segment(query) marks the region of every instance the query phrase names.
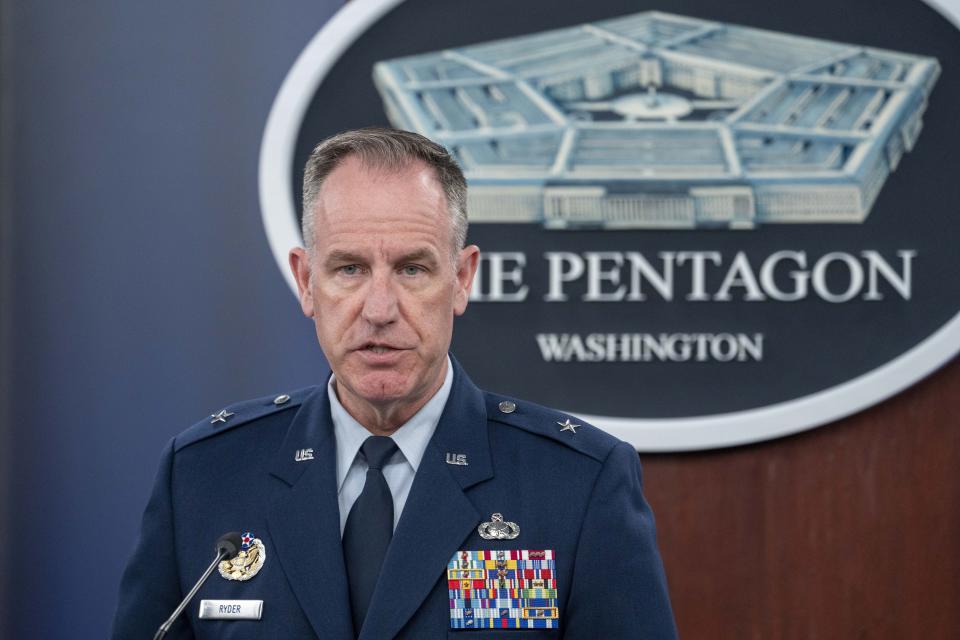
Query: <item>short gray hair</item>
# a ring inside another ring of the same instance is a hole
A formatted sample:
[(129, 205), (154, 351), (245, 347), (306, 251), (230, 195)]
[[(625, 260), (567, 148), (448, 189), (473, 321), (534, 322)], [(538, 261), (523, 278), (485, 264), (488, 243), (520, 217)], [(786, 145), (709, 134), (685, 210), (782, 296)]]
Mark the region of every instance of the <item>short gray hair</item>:
[(314, 211), (320, 190), (327, 176), (350, 156), (357, 156), (366, 167), (398, 171), (404, 168), (411, 160), (420, 160), (434, 169), (437, 179), (445, 194), (450, 215), (454, 258), (465, 245), (468, 225), (466, 208), (467, 200), (467, 184), (461, 169), (448, 151), (440, 145), (419, 134), (401, 130), (379, 127), (370, 127), (361, 129), (346, 131), (325, 139), (316, 146), (306, 162), (303, 183), (302, 234), (306, 248), (311, 250), (314, 237)]

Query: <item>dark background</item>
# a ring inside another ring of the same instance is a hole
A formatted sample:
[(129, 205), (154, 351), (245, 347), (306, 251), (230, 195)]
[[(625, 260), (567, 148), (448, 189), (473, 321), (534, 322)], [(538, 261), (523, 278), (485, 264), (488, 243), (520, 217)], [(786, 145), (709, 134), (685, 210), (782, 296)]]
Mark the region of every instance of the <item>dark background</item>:
[[(326, 373), (310, 323), (303, 319), (270, 254), (261, 225), (256, 179), (260, 138), (272, 100), (299, 52), (336, 8), (335, 2), (274, 2), (136, 3), (102, 0), (80, 3), (0, 0), (0, 491), (0, 639), (99, 638), (107, 635), (122, 569), (132, 549), (161, 448), (170, 437), (230, 402), (320, 382)], [(851, 419), (787, 439), (724, 451), (643, 457), (648, 495), (657, 513), (660, 537), (680, 629), (686, 638), (957, 638), (960, 564), (960, 450), (954, 405), (960, 389), (960, 370), (955, 363), (899, 396)], [(870, 30), (870, 41), (923, 54), (927, 49), (898, 42), (909, 25), (900, 4), (844, 3), (821, 28), (841, 30), (860, 20), (901, 27)], [(791, 30), (807, 12), (801, 4), (779, 3), (730, 21)], [(897, 182), (911, 185), (922, 162), (920, 152), (936, 144), (929, 122), (917, 147), (883, 189), (882, 202)], [(553, 18), (520, 2), (505, 14), (520, 33)], [(944, 75), (932, 96), (948, 109), (949, 77)], [(440, 18), (469, 23), (475, 15), (450, 15), (439, 2)], [(937, 184), (948, 196), (957, 186), (954, 178)], [(953, 278), (951, 268), (922, 281)], [(904, 212), (921, 220), (932, 207)], [(443, 46), (442, 34), (434, 34), (427, 48)]]
[(276, 267), (265, 240), (258, 203), (257, 162), (264, 123), (279, 86), (301, 49), (338, 7), (337, 2), (40, 2), (3, 2), (3, 176), (3, 344), (0, 348), (4, 369), (0, 488), (8, 493), (0, 525), (0, 639), (105, 638), (114, 612), (120, 574), (132, 550), (162, 446), (174, 435), (229, 402), (305, 386), (324, 378), (326, 369), (310, 323), (304, 319)]

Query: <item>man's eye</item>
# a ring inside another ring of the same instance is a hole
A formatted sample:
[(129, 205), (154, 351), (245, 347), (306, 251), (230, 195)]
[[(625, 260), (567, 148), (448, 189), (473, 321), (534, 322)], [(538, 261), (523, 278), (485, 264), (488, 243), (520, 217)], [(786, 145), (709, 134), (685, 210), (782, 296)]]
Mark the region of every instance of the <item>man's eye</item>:
[(424, 269), (417, 265), (407, 265), (402, 268), (402, 274), (409, 276), (414, 276), (418, 275), (424, 271)]
[(359, 274), (361, 268), (357, 265), (346, 265), (339, 268), (339, 271), (341, 274), (350, 276)]

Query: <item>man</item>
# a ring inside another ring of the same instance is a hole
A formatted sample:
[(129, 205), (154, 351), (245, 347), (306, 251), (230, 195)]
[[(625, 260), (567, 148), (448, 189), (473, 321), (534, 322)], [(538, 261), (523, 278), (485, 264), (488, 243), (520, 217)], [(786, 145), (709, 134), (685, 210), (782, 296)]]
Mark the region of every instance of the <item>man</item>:
[(225, 531), (245, 531), (242, 557), (213, 574), (168, 638), (318, 638), (380, 640), (395, 638), (674, 638), (675, 630), (649, 508), (642, 495), (639, 463), (634, 449), (573, 417), (523, 401), (478, 390), (448, 353), (454, 318), (465, 311), (480, 252), (466, 238), (466, 182), (445, 149), (416, 134), (383, 128), (342, 133), (318, 145), (309, 159), (304, 180), (304, 247), (289, 254), (303, 312), (314, 321), (318, 340), (334, 374), (325, 386), (229, 406), (176, 437), (166, 449), (135, 554), (123, 578), (114, 638), (148, 638), (173, 609), (210, 561), (212, 543)]

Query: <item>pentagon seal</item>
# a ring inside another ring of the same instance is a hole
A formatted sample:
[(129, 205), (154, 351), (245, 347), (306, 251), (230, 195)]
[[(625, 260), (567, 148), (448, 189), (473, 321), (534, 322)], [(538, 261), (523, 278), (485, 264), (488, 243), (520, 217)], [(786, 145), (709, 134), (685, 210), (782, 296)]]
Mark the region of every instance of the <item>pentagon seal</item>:
[(245, 532), (242, 536), (242, 542), (241, 549), (236, 557), (221, 562), (218, 567), (221, 576), (227, 580), (246, 581), (256, 576), (264, 564), (266, 556), (265, 547), (261, 540), (254, 537), (253, 532)]

